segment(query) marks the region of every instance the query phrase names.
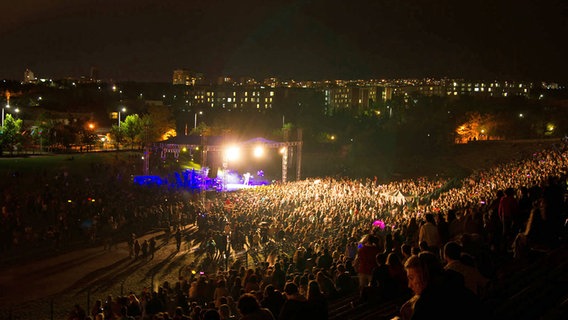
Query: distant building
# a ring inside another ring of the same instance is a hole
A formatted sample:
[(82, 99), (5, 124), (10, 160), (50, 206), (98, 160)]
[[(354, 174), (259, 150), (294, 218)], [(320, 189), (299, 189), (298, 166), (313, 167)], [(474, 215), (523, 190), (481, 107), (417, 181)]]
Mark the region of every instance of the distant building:
[(383, 101), (387, 101), (397, 97), (404, 97), (421, 95), (422, 96), (465, 96), (488, 97), (505, 97), (520, 96), (529, 97), (533, 87), (532, 83), (506, 81), (469, 81), (457, 79), (444, 79), (444, 80), (428, 83), (429, 82), (406, 83), (392, 83), (386, 84), (382, 96)]
[(268, 78), (264, 79), (263, 84), (266, 86), (274, 88), (280, 86), (280, 81), (275, 77), (270, 77), (272, 78)]
[(451, 96), (465, 95), (485, 97), (503, 97), (522, 96), (529, 97), (533, 85), (530, 83), (506, 81), (490, 81), (486, 82), (482, 81), (468, 81), (452, 80), (454, 81), (449, 81), (444, 85), (445, 89), (446, 95)]
[(217, 78), (217, 82), (216, 82), (218, 86), (226, 85), (230, 85), (234, 84), (234, 82), (232, 78), (228, 76), (222, 76)]
[(228, 85), (208, 86), (198, 86), (192, 91), (188, 93), (188, 104), (200, 108), (256, 110), (260, 111), (273, 108), (275, 93), (274, 88), (269, 88), (262, 86), (235, 86), (227, 84)]
[(378, 97), (381, 97), (382, 89), (377, 86), (365, 86), (361, 87), (355, 86), (342, 86), (338, 87), (334, 87), (323, 89), (326, 108), (328, 113), (332, 113), (337, 110), (345, 109), (357, 112), (371, 108), (377, 101)]
[(173, 85), (177, 85), (194, 86), (203, 82), (204, 78), (203, 74), (190, 72), (189, 70), (183, 69), (178, 69), (173, 71), (173, 82), (172, 80)]
[[(382, 103), (393, 99), (402, 98), (406, 101), (411, 98), (436, 96), (441, 97), (464, 96), (464, 95), (485, 98), (493, 97), (498, 98), (518, 96), (530, 97), (533, 84), (524, 82), (498, 81), (472, 81), (460, 79), (437, 79), (433, 78), (415, 79), (328, 80), (322, 81), (298, 81), (290, 79), (283, 80), (272, 77), (259, 82), (252, 78), (242, 77), (237, 80), (228, 76), (218, 77), (213, 85), (206, 83), (201, 75), (194, 74), (186, 70), (174, 70), (174, 84), (185, 85), (183, 96), (185, 101), (184, 106), (194, 110), (208, 108), (252, 110), (266, 110), (285, 101), (290, 102), (282, 95), (283, 89), (300, 89), (313, 92), (310, 98), (319, 93), (325, 108), (325, 112), (331, 114), (340, 110), (348, 110), (355, 113), (363, 112), (376, 108)], [(555, 84), (543, 84), (542, 87), (553, 88)]]
[(24, 79), (23, 83), (36, 83), (37, 81), (37, 79), (32, 71), (28, 69), (26, 69), (24, 73)]

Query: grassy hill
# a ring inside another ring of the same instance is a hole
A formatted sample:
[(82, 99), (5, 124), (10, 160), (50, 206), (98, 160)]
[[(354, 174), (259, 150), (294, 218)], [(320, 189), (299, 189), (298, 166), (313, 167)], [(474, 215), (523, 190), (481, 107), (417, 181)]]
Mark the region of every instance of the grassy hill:
[(454, 145), (444, 150), (431, 150), (427, 153), (420, 154), (401, 150), (391, 155), (374, 155), (359, 157), (353, 160), (337, 152), (321, 153), (310, 153), (308, 149), (304, 151), (302, 167), (302, 177), (323, 176), (330, 176), (371, 177), (375, 176), (384, 181), (424, 176), (431, 176), (460, 177), (468, 174), (475, 170), (485, 169), (500, 164), (527, 157), (534, 153), (545, 148), (550, 148), (558, 139), (552, 140), (528, 140), (506, 141), (481, 141), (464, 144)]
[[(305, 147), (302, 156), (302, 178), (330, 176), (342, 176), (355, 178), (378, 177), (381, 182), (423, 176), (462, 177), (475, 170), (484, 169), (500, 164), (529, 156), (533, 153), (546, 148), (550, 148), (557, 140), (528, 140), (524, 141), (483, 141), (466, 144), (454, 145), (444, 150), (433, 150), (423, 154), (401, 151), (391, 154), (376, 153), (368, 156), (349, 157), (349, 152), (327, 151), (312, 152)], [(64, 171), (71, 173), (83, 173), (87, 176), (92, 175), (94, 164), (119, 168), (127, 171), (131, 174), (141, 174), (141, 164), (139, 154), (132, 152), (99, 152), (95, 153), (77, 153), (73, 154), (12, 158), (0, 158), (0, 176), (5, 177), (19, 172), (28, 174), (49, 175), (60, 173)], [(272, 159), (271, 170), (278, 179), (280, 171), (280, 165), (279, 159)], [(295, 181), (296, 169), (295, 164), (291, 160), (291, 166), (288, 170), (288, 180)], [(111, 172), (98, 172), (95, 177), (102, 178)]]

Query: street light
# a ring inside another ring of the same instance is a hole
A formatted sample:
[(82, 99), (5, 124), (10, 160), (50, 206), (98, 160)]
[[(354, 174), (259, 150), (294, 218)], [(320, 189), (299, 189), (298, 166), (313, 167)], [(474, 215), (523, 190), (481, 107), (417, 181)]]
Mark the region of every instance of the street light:
[(202, 111), (199, 111), (199, 113), (196, 112), (194, 115), (194, 129), (196, 129), (197, 123), (197, 118), (198, 114), (200, 115), (204, 114), (203, 113)]
[[(9, 109), (11, 108), (9, 104), (7, 103), (2, 109), (2, 124), (1, 122), (2, 127), (4, 127), (5, 119), (5, 109)], [(16, 107), (14, 110), (15, 113), (19, 113), (20, 111), (20, 109)]]
[(121, 108), (123, 109), (119, 110), (118, 115), (118, 126), (120, 129), (121, 123), (121, 112), (126, 112), (126, 108)]
[(10, 107), (11, 106), (7, 103), (3, 108), (2, 106), (2, 127), (4, 127), (5, 111), (5, 109), (9, 109)]

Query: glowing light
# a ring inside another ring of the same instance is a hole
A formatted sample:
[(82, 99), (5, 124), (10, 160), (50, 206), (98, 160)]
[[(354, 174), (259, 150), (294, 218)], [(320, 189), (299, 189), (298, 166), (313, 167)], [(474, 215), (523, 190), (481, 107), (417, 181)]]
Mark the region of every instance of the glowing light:
[(335, 140), (336, 139), (335, 135), (331, 135), (330, 138), (330, 140)]
[(182, 152), (187, 152), (187, 148), (185, 147), (183, 147), (182, 150)]
[(285, 147), (283, 147), (278, 151), (282, 154), (284, 154), (287, 150), (287, 148)]
[(89, 123), (88, 126), (90, 130), (91, 128), (91, 130), (95, 128), (95, 125), (93, 123)]
[(253, 155), (257, 158), (262, 157), (264, 154), (264, 150), (263, 146), (259, 146), (261, 145), (254, 147)]
[(523, 118), (524, 116), (523, 112), (522, 114), (521, 112), (519, 115), (519, 118)]
[(225, 155), (227, 160), (230, 161), (234, 161), (239, 159), (240, 157), (240, 148), (237, 146), (229, 146), (225, 151)]
[(547, 131), (551, 132), (554, 131), (555, 127), (554, 124), (549, 123), (548, 125), (547, 123)]

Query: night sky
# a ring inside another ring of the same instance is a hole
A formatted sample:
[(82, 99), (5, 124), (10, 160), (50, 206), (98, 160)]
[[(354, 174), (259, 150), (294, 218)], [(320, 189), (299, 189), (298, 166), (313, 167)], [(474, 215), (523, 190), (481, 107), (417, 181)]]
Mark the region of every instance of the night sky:
[(24, 69), (29, 68), (40, 78), (54, 78), (88, 76), (91, 66), (97, 66), (101, 79), (159, 82), (170, 81), (173, 69), (184, 68), (203, 73), (210, 78), (222, 75), (237, 77), (249, 75), (259, 79), (271, 76), (304, 80), (409, 77), (456, 77), (472, 79), (538, 80), (565, 82), (568, 78), (568, 0), (482, 0), (478, 1), (434, 0), (314, 0), (310, 1), (266, 0), (221, 1), (209, 0), (0, 0), (2, 4), (0, 24), (0, 78), (22, 80)]

